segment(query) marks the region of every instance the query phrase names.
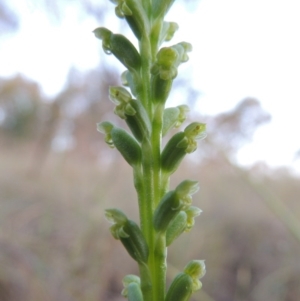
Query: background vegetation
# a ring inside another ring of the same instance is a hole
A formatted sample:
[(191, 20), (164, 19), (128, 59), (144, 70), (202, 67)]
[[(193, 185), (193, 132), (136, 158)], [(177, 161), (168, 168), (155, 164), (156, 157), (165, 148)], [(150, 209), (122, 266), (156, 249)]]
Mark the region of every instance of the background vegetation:
[[(118, 75), (103, 64), (96, 69), (83, 74), (71, 69), (65, 89), (52, 99), (46, 98), (37, 84), (20, 75), (0, 80), (0, 301), (55, 301), (110, 301), (123, 300), (120, 295), (120, 280), (125, 273), (135, 273), (135, 265), (118, 242), (111, 237), (108, 224), (104, 218), (104, 209), (108, 207), (122, 208), (133, 219), (137, 220), (137, 210), (130, 169), (116, 151), (110, 151), (103, 141), (103, 137), (97, 133), (95, 124), (102, 120), (113, 119), (115, 123), (121, 122), (111, 114), (113, 105), (107, 98), (108, 86), (117, 83)], [(209, 271), (203, 280), (203, 290), (194, 296), (194, 300), (211, 301), (300, 301), (300, 191), (299, 178), (285, 169), (271, 169), (259, 162), (249, 170), (236, 164), (235, 157), (237, 150), (250, 140), (257, 127), (268, 121), (271, 117), (262, 110), (258, 100), (249, 98), (243, 100), (231, 111), (215, 116), (201, 116), (199, 120), (207, 120), (209, 132), (208, 136), (196, 153), (185, 160), (180, 172), (173, 177), (173, 187), (186, 177), (187, 173), (191, 179), (199, 180), (201, 189), (193, 200), (203, 211), (190, 235), (184, 235), (169, 248), (170, 279), (191, 258), (204, 258)], [(13, 30), (18, 26), (17, 18), (10, 14), (3, 2), (0, 6), (1, 26)], [(177, 82), (177, 89), (185, 89), (187, 95), (193, 94), (183, 82)], [(59, 6), (55, 6), (54, 12), (59, 12)]]

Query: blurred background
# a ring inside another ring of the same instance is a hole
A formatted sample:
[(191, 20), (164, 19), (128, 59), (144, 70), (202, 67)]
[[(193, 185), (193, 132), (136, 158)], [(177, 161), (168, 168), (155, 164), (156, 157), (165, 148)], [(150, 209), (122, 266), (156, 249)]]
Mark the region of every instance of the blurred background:
[[(120, 83), (121, 66), (113, 57), (105, 56), (101, 48), (101, 42), (93, 37), (92, 30), (99, 26), (106, 26), (115, 32), (123, 32), (133, 38), (122, 22), (114, 16), (114, 5), (108, 0), (59, 1), (53, 0), (0, 0), (0, 301), (93, 301), (124, 300), (120, 295), (123, 275), (138, 272), (135, 263), (126, 253), (120, 243), (112, 238), (109, 232), (109, 224), (104, 218), (104, 208), (117, 207), (123, 209), (131, 219), (138, 221), (137, 205), (130, 168), (116, 151), (109, 149), (96, 129), (96, 122), (108, 120), (125, 126), (113, 113), (114, 106), (108, 99), (108, 86)], [(192, 259), (205, 259), (208, 271), (203, 280), (203, 290), (194, 295), (193, 301), (300, 301), (300, 142), (299, 137), (300, 23), (299, 19), (300, 7), (298, 1), (240, 0), (221, 0), (183, 1), (177, 0), (166, 20), (179, 22), (180, 28), (172, 43), (184, 40), (192, 43), (194, 48), (189, 62), (180, 67), (168, 105), (188, 104), (192, 111), (186, 123), (196, 120), (207, 123), (208, 137), (200, 143), (197, 151), (185, 159), (179, 170), (172, 178), (171, 188), (186, 178), (199, 180), (201, 189), (194, 197), (194, 204), (204, 210), (192, 231), (181, 236), (168, 250), (168, 282)]]

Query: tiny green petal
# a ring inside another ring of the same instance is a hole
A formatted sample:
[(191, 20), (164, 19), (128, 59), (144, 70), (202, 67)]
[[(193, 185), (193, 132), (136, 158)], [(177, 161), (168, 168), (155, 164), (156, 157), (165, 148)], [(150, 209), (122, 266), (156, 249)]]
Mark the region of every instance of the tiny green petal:
[(182, 182), (177, 186), (176, 191), (179, 197), (183, 197), (185, 195), (192, 195), (196, 193), (199, 189), (199, 185), (197, 181), (187, 180), (186, 180)]
[(122, 237), (129, 237), (129, 236), (124, 230), (124, 226), (127, 221), (127, 217), (126, 216), (121, 210), (117, 209), (109, 209), (105, 210), (105, 216), (109, 222), (113, 223), (113, 224), (110, 228), (111, 233), (115, 239), (119, 239)]
[(192, 206), (191, 206), (185, 210), (185, 211), (187, 215), (187, 221), (186, 225), (185, 232), (189, 232), (191, 230), (195, 223), (195, 217), (199, 216), (201, 214), (202, 210), (200, 208)]
[[(190, 153), (194, 152), (197, 148), (197, 144), (196, 140), (200, 140), (205, 138), (206, 136), (206, 131), (205, 133), (206, 127), (206, 125), (202, 123), (194, 122), (193, 122), (185, 128), (184, 132), (188, 141), (188, 145), (186, 148), (186, 153)], [(179, 144), (178, 147), (180, 147)]]
[(189, 275), (193, 278), (198, 278), (198, 279), (202, 278), (205, 274), (206, 272), (205, 261), (203, 260), (192, 260), (185, 266), (184, 271), (185, 273)]
[(199, 186), (197, 181), (185, 180), (178, 185), (175, 190), (178, 197), (184, 205), (182, 208), (183, 210), (187, 208), (191, 204), (192, 198), (191, 196), (196, 193), (199, 189)]
[(116, 86), (111, 86), (109, 89), (109, 99), (117, 105), (114, 111), (114, 113), (123, 119), (126, 119), (126, 115), (130, 115), (131, 116), (136, 114), (136, 111), (129, 102), (133, 99), (129, 91), (127, 91), (124, 87)]
[(105, 134), (105, 142), (112, 148), (114, 148), (114, 144), (111, 136), (111, 132), (114, 127), (115, 126), (111, 123), (109, 122), (102, 122), (97, 124), (97, 130), (101, 133)]
[(198, 189), (198, 182), (189, 180), (185, 180), (178, 185), (175, 190), (168, 192), (161, 200), (155, 210), (153, 219), (154, 227), (157, 231), (161, 232), (165, 232), (172, 221), (178, 215), (181, 210), (185, 210), (191, 204), (192, 200), (191, 195), (195, 193)]
[(132, 97), (129, 91), (123, 87), (117, 86), (110, 86), (109, 89), (109, 97), (111, 101), (117, 105), (121, 104), (122, 103), (128, 103), (132, 98)]
[(186, 127), (184, 131), (187, 137), (198, 140), (202, 139), (206, 137), (206, 132), (205, 134), (206, 128), (206, 124), (202, 123), (194, 122), (192, 123)]
[(119, 224), (125, 224), (126, 220), (127, 222), (127, 218), (126, 216), (121, 210), (113, 208), (114, 209), (106, 209), (105, 212), (105, 216), (109, 222)]
[(188, 106), (186, 105), (180, 105), (177, 107), (179, 110), (179, 115), (177, 121), (175, 125), (175, 128), (178, 128), (186, 119), (186, 115), (190, 110)]
[(126, 104), (125, 109), (124, 108), (125, 115), (132, 116), (134, 116), (136, 113), (136, 111), (131, 104), (127, 103), (129, 104)]
[(112, 33), (111, 31), (103, 27), (98, 27), (100, 28), (96, 28), (93, 32), (97, 38), (101, 39), (102, 41), (102, 45), (103, 49), (106, 54), (110, 54), (112, 53), (110, 40)]
[(130, 236), (125, 232), (124, 227), (124, 226), (119, 225), (121, 224), (115, 224), (110, 227), (110, 231), (113, 237), (118, 240), (122, 237), (123, 238), (127, 238)]
[(173, 46), (172, 45), (173, 49), (176, 49), (179, 55), (179, 60), (177, 61), (177, 65), (179, 65), (181, 63), (187, 62), (189, 58), (187, 54), (187, 53), (192, 51), (192, 45), (189, 43), (185, 42), (181, 42), (177, 44)]

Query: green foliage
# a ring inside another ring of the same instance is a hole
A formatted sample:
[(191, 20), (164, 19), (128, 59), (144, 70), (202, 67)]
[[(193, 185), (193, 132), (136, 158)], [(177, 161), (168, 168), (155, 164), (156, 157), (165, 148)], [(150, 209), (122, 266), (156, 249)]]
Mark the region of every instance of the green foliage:
[[(173, 128), (179, 127), (186, 118), (186, 114), (189, 110), (185, 104), (174, 108), (165, 108), (166, 102), (170, 93), (174, 79), (178, 76), (178, 66), (188, 60), (188, 52), (192, 50), (192, 45), (184, 41), (169, 47), (160, 47), (163, 42), (171, 40), (178, 26), (175, 22), (164, 22), (164, 16), (175, 1), (165, 0), (156, 1), (122, 0), (112, 0), (116, 5), (115, 11), (117, 16), (125, 19), (139, 42), (139, 52), (125, 36), (113, 33), (108, 29), (101, 27), (94, 30), (95, 36), (100, 39), (105, 53), (114, 55), (127, 69), (122, 75), (122, 84), (130, 89), (113, 85), (109, 89), (109, 97), (116, 105), (114, 113), (126, 122), (133, 135), (107, 121), (98, 124), (98, 130), (105, 134), (105, 140), (110, 147), (116, 147), (124, 158), (133, 167), (134, 181), (138, 199), (140, 218), (140, 227), (134, 222), (128, 219), (124, 213), (117, 209), (108, 209), (105, 214), (114, 224), (111, 228), (112, 235), (121, 241), (131, 257), (138, 262), (140, 273), (140, 281), (128, 281), (132, 276), (125, 277), (125, 288), (122, 294), (130, 300), (139, 301), (188, 300), (192, 293), (202, 287), (198, 279), (204, 274), (185, 272), (176, 277), (166, 295), (166, 248), (182, 233), (191, 229), (194, 224), (194, 218), (200, 214), (201, 210), (191, 206), (192, 196), (198, 189), (197, 181), (184, 180), (172, 191), (168, 186), (170, 175), (175, 172), (185, 155), (194, 152), (197, 147), (197, 141), (205, 137), (206, 124), (193, 122), (182, 131), (172, 136), (162, 151), (162, 138)], [(201, 268), (204, 269), (204, 264), (201, 260)], [(193, 261), (198, 266), (200, 261)]]

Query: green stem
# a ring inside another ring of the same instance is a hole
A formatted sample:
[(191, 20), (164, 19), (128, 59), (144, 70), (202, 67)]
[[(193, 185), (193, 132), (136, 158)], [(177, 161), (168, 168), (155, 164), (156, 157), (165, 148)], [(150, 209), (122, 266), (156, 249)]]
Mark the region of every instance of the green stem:
[[(152, 222), (153, 218), (154, 207), (153, 200), (154, 185), (153, 180), (153, 159), (152, 150), (151, 146), (150, 141), (146, 140), (142, 142), (143, 163), (142, 161), (143, 169), (143, 181), (144, 193), (141, 200), (140, 209), (140, 214), (142, 230), (148, 244), (149, 250), (149, 255), (148, 264), (152, 281), (152, 295), (155, 292), (155, 288), (153, 285), (154, 273), (153, 275), (154, 257), (154, 239)], [(147, 294), (147, 295), (143, 292), (144, 297), (144, 301), (154, 301), (153, 296)], [(142, 278), (145, 276), (141, 274), (141, 281), (142, 283), (146, 280)]]
[[(155, 240), (154, 244), (152, 248), (154, 261), (152, 266), (153, 284), (153, 294), (154, 292), (153, 300), (159, 301), (164, 299), (165, 294), (166, 274), (166, 247), (165, 238), (158, 234), (157, 235), (153, 228), (153, 235), (155, 236)], [(161, 167), (160, 169), (161, 137), (162, 121), (164, 105), (160, 105), (156, 107), (153, 120), (152, 133), (152, 139), (153, 165), (153, 179), (154, 187), (153, 195), (154, 193), (153, 204), (155, 209), (159, 202), (162, 196), (161, 187)]]
[[(161, 185), (161, 171), (160, 164), (161, 142), (161, 137), (162, 121), (164, 105), (154, 107), (151, 97), (151, 75), (150, 70), (152, 63), (153, 55), (150, 50), (154, 48), (148, 37), (142, 37), (140, 44), (140, 52), (142, 60), (141, 76), (142, 80), (142, 86), (141, 101), (148, 112), (149, 118), (152, 122), (152, 131), (150, 141), (146, 138), (142, 143), (142, 151), (143, 157), (142, 161), (143, 177), (143, 193), (140, 194), (140, 207), (141, 227), (149, 248), (149, 257), (148, 264), (152, 285), (152, 297), (147, 288), (143, 289), (144, 301), (160, 301), (164, 299), (165, 294), (166, 272), (166, 251), (164, 239), (157, 235), (153, 227), (153, 214), (156, 207), (162, 196)], [(141, 282), (146, 283), (145, 275), (141, 274)]]
[(155, 277), (153, 280), (153, 287), (155, 288), (154, 295), (154, 300), (159, 301), (164, 300), (165, 295), (166, 277), (166, 267), (167, 269), (166, 261), (166, 257), (167, 253), (166, 248), (166, 242), (165, 235), (158, 233), (156, 236), (155, 247), (154, 251), (155, 265), (154, 269), (155, 271)]

